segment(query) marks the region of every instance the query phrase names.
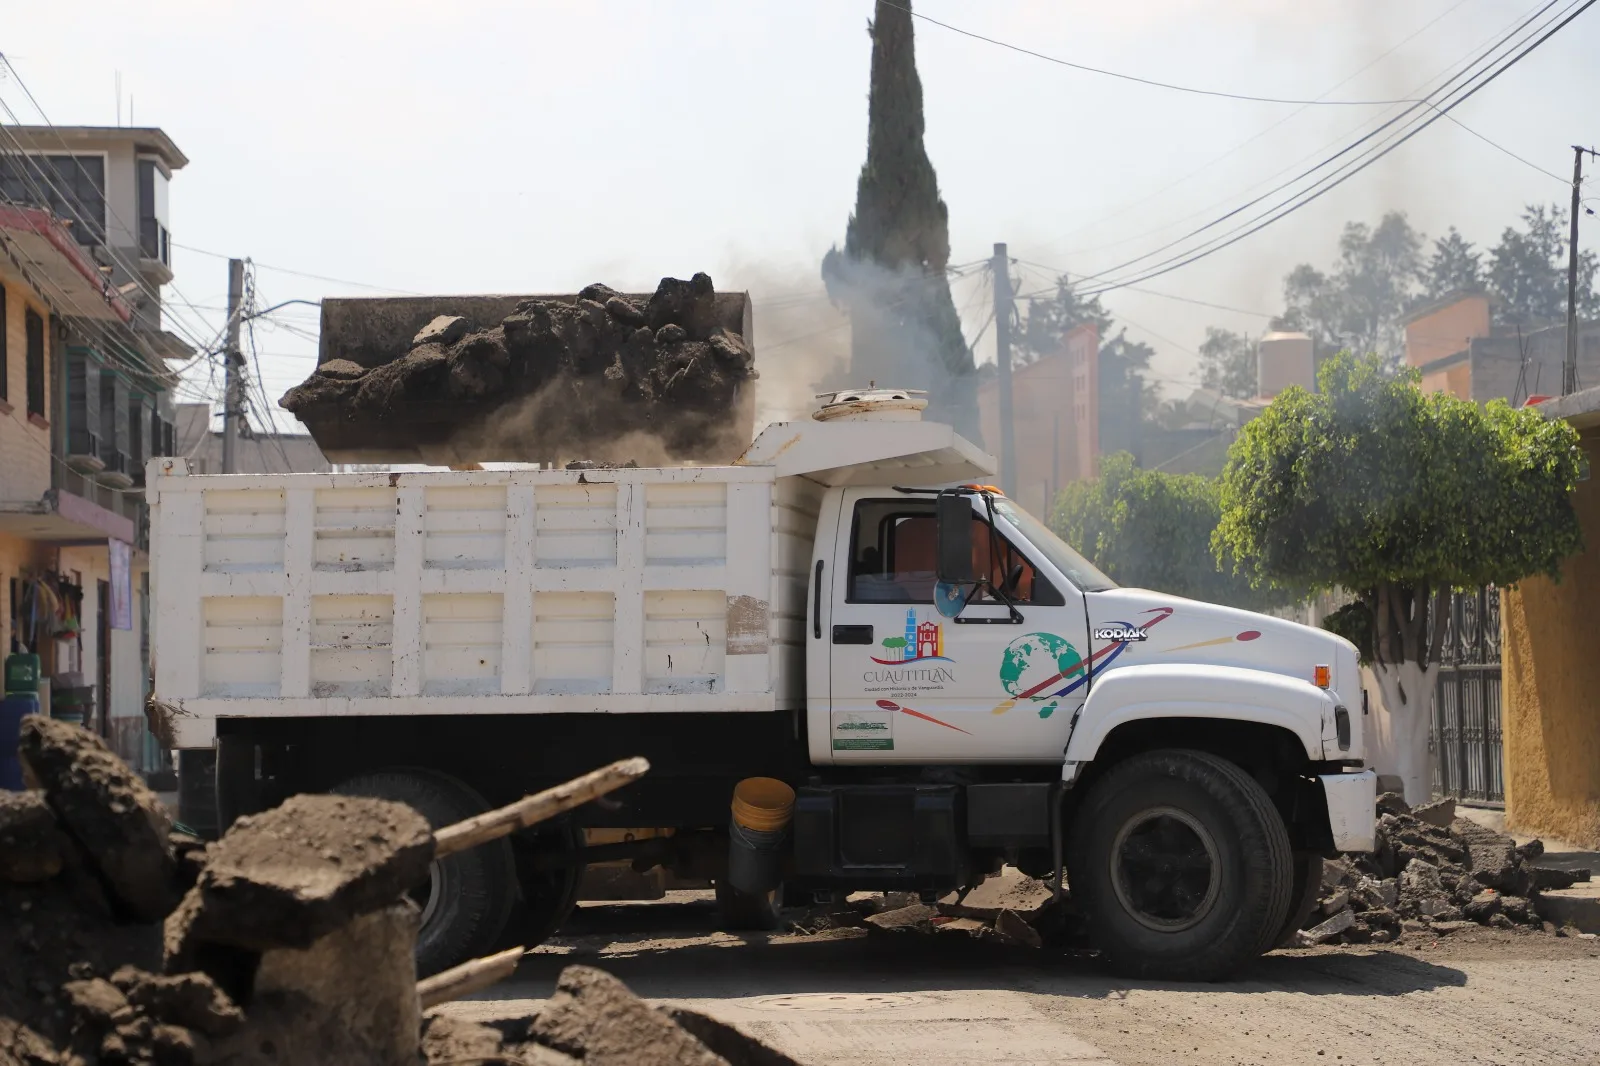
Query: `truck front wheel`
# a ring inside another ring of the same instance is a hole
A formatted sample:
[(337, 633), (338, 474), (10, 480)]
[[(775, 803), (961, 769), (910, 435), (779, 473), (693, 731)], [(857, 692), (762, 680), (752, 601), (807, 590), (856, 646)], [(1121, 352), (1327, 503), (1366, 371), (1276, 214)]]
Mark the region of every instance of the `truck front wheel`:
[[(505, 838), (432, 862), (427, 880), (410, 894), (422, 912), (416, 952), (417, 974), (424, 977), (492, 951), (510, 916), (516, 897), (516, 869), (511, 843)], [(436, 829), (487, 811), (488, 803), (474, 790), (452, 776), (429, 770), (408, 768), (369, 773), (346, 781), (332, 791), (340, 794), (387, 799), (412, 806)]]
[(1272, 944), (1287, 918), (1293, 882), (1290, 842), (1280, 816), (1263, 788), (1234, 763), (1196, 750), (1162, 750), (1134, 756), (1094, 783), (1074, 819), (1067, 853), (1071, 894), (1088, 919), (1091, 937), (1113, 969), (1124, 975), (1176, 980), (1215, 980), (1228, 976)]

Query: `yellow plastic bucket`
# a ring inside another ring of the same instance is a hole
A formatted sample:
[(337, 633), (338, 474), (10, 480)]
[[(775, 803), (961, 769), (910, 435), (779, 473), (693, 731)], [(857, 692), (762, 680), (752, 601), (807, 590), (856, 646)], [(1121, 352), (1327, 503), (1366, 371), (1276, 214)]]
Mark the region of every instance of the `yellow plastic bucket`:
[(743, 780), (736, 785), (731, 806), (734, 823), (743, 828), (759, 832), (778, 832), (785, 828), (791, 819), (795, 800), (795, 792), (790, 786), (777, 779), (756, 777)]
[(782, 855), (795, 802), (795, 790), (781, 781), (769, 778), (750, 778), (739, 782), (734, 791), (729, 837), (727, 880), (735, 888), (744, 893), (762, 895), (777, 888), (781, 880)]

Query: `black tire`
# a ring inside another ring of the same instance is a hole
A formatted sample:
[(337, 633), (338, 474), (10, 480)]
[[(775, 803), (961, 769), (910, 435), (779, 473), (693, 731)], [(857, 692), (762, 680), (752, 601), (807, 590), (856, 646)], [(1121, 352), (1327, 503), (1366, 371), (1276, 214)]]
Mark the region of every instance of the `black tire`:
[[(517, 896), (516, 870), (510, 841), (500, 839), (436, 861), (430, 868), (430, 879), (412, 894), (424, 914), (416, 950), (418, 975), (427, 976), (490, 952), (507, 923)], [(475, 790), (449, 775), (430, 770), (405, 768), (373, 772), (348, 780), (332, 790), (340, 794), (388, 799), (409, 805), (423, 815), (435, 830), (489, 810), (489, 805)]]
[(1115, 767), (1093, 785), (1076, 814), (1068, 842), (1067, 860), (1073, 896), (1088, 919), (1092, 941), (1115, 971), (1127, 976), (1176, 980), (1215, 980), (1225, 978), (1269, 947), (1287, 919), (1293, 875), (1290, 845), (1281, 817), (1263, 788), (1237, 765), (1215, 756), (1191, 750), (1163, 750), (1138, 755)]
[(1321, 897), (1323, 858), (1319, 852), (1295, 851), (1292, 858), (1293, 880), (1290, 896), (1291, 902), (1288, 915), (1272, 947), (1291, 947), (1296, 932), (1303, 928), (1307, 920), (1317, 908)]
[(714, 885), (721, 926), (726, 930), (761, 932), (777, 930), (782, 921), (780, 906), (781, 888), (762, 895), (745, 893), (723, 880), (717, 880)]
[(507, 932), (515, 944), (531, 948), (547, 940), (566, 922), (576, 908), (585, 870), (581, 865), (542, 870), (532, 860), (538, 853), (557, 850), (576, 851), (586, 846), (583, 830), (572, 823), (560, 823), (537, 832), (525, 831), (514, 838), (513, 847), (521, 896), (508, 925)]

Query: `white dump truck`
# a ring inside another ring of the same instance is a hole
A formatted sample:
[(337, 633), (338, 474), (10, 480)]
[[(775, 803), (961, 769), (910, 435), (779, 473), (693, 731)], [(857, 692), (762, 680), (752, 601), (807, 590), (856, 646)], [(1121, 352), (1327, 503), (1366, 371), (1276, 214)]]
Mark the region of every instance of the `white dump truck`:
[(181, 754), (183, 820), (214, 830), (296, 792), (333, 790), (403, 799), (437, 823), (454, 821), (628, 755), (650, 760), (647, 778), (557, 825), (442, 860), (416, 894), (425, 912), (418, 964), (432, 970), (493, 948), (515, 917), (521, 938), (547, 935), (570, 913), (585, 866), (621, 862), (713, 883), (730, 926), (772, 926), (781, 906), (862, 890), (912, 891), (931, 899), (976, 883), (1008, 862), (1035, 877), (1065, 876), (1069, 901), (1111, 964), (1128, 973), (1177, 978), (1217, 978), (1285, 939), (1317, 894), (1321, 856), (1374, 847), (1375, 775), (1363, 765), (1364, 702), (1355, 648), (1332, 634), (1276, 618), (1117, 585), (993, 487), (994, 461), (945, 425), (924, 421), (916, 395), (882, 391), (835, 395), (809, 420), (769, 425), (735, 463), (716, 466), (197, 476), (177, 457), (151, 463), (154, 726)]

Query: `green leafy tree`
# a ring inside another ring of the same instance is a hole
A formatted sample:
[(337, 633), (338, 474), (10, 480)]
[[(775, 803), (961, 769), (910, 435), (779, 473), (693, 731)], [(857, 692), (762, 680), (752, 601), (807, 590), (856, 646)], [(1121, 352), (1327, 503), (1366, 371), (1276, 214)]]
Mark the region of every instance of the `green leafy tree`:
[(950, 255), (947, 208), (940, 196), (935, 172), (924, 148), (923, 92), (915, 64), (911, 0), (896, 4), (879, 2), (868, 30), (873, 43), (870, 80), (867, 157), (858, 178), (856, 209), (848, 222), (843, 250), (832, 248), (822, 262), (822, 275), (831, 297), (850, 313), (852, 332), (852, 375), (858, 388), (873, 380), (884, 386), (928, 389), (930, 417), (952, 422), (969, 439), (979, 440), (975, 369), (950, 292), (946, 269)]
[(1453, 293), (1485, 291), (1485, 282), (1481, 260), (1483, 255), (1452, 226), (1445, 237), (1435, 240), (1432, 254), (1424, 270), (1423, 279), (1424, 288), (1423, 299), (1427, 301), (1439, 300)]
[(1248, 580), (1220, 567), (1209, 546), (1220, 517), (1219, 485), (1216, 479), (1140, 469), (1126, 452), (1102, 457), (1097, 479), (1072, 483), (1059, 494), (1050, 520), (1053, 529), (1119, 583), (1259, 611), (1293, 602), (1294, 596), (1277, 589), (1253, 587)]
[(1321, 366), (1318, 394), (1291, 387), (1245, 427), (1231, 449), (1221, 485), (1221, 519), (1212, 542), (1218, 557), (1257, 584), (1351, 591), (1363, 605), (1338, 619), (1346, 632), (1367, 618), (1370, 654), (1390, 720), (1396, 750), (1379, 758), (1379, 769), (1401, 775), (1409, 802), (1424, 800), (1430, 787), (1427, 758), (1429, 710), (1443, 634), (1442, 610), (1450, 589), (1511, 584), (1536, 573), (1558, 576), (1562, 560), (1581, 546), (1580, 526), (1571, 501), (1580, 461), (1575, 430), (1532, 409), (1517, 410), (1498, 400), (1481, 407), (1446, 393), (1422, 394), (1415, 370), (1391, 373), (1379, 357), (1339, 353)]
[[(1569, 231), (1567, 210), (1554, 204), (1547, 209), (1542, 205), (1530, 205), (1523, 211), (1524, 230), (1506, 227), (1499, 243), (1489, 251), (1488, 284), (1495, 301), (1497, 321), (1502, 325), (1530, 327), (1566, 322), (1568, 260), (1567, 239)], [(1585, 319), (1600, 315), (1600, 296), (1595, 289), (1597, 258), (1593, 251), (1580, 251), (1578, 266), (1578, 314)]]
[(1102, 340), (1111, 334), (1114, 319), (1103, 306), (1099, 295), (1080, 297), (1066, 275), (1057, 278), (1055, 292), (1047, 296), (1032, 296), (1027, 300), (1025, 313), (1013, 348), (1019, 362), (1028, 363), (1041, 357), (1058, 353), (1067, 334), (1082, 324), (1093, 324)]
[(1205, 340), (1200, 344), (1200, 379), (1203, 387), (1226, 396), (1238, 399), (1250, 399), (1258, 394), (1258, 366), (1255, 346), (1248, 336), (1216, 327), (1207, 327)]
[(1397, 361), (1403, 353), (1402, 317), (1411, 304), (1422, 273), (1422, 238), (1402, 212), (1389, 212), (1374, 228), (1358, 222), (1347, 223), (1339, 241), (1339, 258), (1330, 272), (1324, 273), (1305, 263), (1296, 267), (1284, 278), (1285, 313), (1273, 322), (1273, 328), (1309, 332), (1322, 352), (1348, 347), (1361, 352), (1377, 352)]

